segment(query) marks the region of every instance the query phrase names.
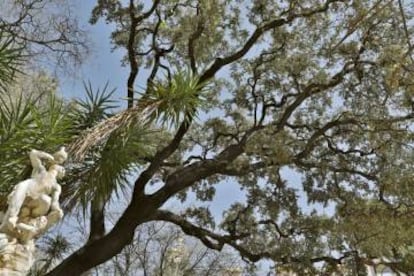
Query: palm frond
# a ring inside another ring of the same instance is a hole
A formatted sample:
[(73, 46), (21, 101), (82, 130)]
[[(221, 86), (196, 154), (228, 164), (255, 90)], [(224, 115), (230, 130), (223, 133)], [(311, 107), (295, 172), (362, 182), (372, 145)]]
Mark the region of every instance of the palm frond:
[(30, 115), (31, 105), (31, 101), (24, 101), (22, 96), (16, 99), (12, 99), (9, 95), (4, 94), (0, 96), (0, 153), (2, 157), (0, 161), (1, 172), (0, 177), (0, 192), (7, 193), (16, 180), (23, 170), (27, 161), (27, 146), (30, 146), (30, 139), (33, 133), (33, 119)]
[(47, 235), (44, 239), (44, 246), (43, 250), (49, 260), (58, 260), (62, 258), (68, 251), (71, 247), (71, 245), (67, 239), (63, 236), (59, 234), (57, 236), (53, 237), (47, 237)]
[[(157, 145), (153, 133), (152, 126), (157, 123), (173, 125), (178, 125), (182, 120), (187, 120), (196, 115), (197, 110), (204, 102), (204, 90), (205, 86), (200, 84), (198, 77), (186, 72), (179, 72), (172, 78), (171, 82), (154, 84), (140, 100), (136, 106), (118, 114), (104, 118), (102, 111), (98, 112), (104, 119), (93, 127), (87, 130), (68, 147), (74, 164), (70, 185), (66, 185), (65, 190), (66, 206), (71, 207), (80, 205), (85, 208), (93, 198), (101, 198), (105, 201), (111, 196), (113, 192), (117, 195), (125, 189), (129, 183), (128, 178), (132, 171), (140, 167), (140, 161), (154, 152)], [(109, 98), (97, 96), (89, 93), (89, 102), (81, 105), (80, 113), (84, 112), (90, 115), (93, 106), (99, 106)]]
[(34, 105), (31, 105), (31, 113), (33, 117), (37, 136), (37, 144), (41, 148), (46, 150), (51, 145), (63, 145), (69, 142), (73, 136), (73, 122), (70, 117), (70, 108), (60, 99), (56, 96), (52, 94), (47, 97), (46, 102), (43, 108), (40, 108)]
[[(152, 131), (137, 120), (129, 112), (113, 115), (112, 110), (117, 107), (112, 97), (115, 90), (108, 90), (108, 83), (102, 89), (93, 89), (90, 83), (85, 83), (86, 99), (75, 101), (71, 116), (77, 129), (86, 131), (68, 147), (72, 162), (67, 181), (67, 185), (63, 185), (63, 198), (67, 210), (79, 205), (86, 207), (92, 198), (101, 197), (106, 201), (113, 192), (118, 193), (124, 191), (128, 182), (127, 179), (132, 170), (137, 167), (140, 157), (147, 155), (152, 149), (151, 142), (148, 137)], [(78, 158), (79, 151), (83, 157)]]

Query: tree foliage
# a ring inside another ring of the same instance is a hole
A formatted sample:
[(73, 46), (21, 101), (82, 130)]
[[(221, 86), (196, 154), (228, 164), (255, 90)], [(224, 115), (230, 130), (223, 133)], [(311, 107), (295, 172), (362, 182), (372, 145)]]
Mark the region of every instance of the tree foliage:
[[(86, 275), (151, 275), (158, 276), (167, 275), (176, 276), (180, 275), (229, 276), (237, 275), (237, 271), (245, 271), (255, 276), (255, 267), (247, 267), (233, 251), (229, 250), (219, 252), (205, 247), (196, 239), (184, 236), (178, 227), (162, 222), (152, 222), (138, 227), (133, 241), (123, 249), (121, 253), (115, 256), (109, 261), (90, 270)], [(39, 248), (38, 257), (29, 275), (45, 275), (47, 271), (63, 258), (76, 243), (84, 242), (88, 235), (88, 231), (83, 218), (79, 216), (65, 226), (72, 234), (69, 240), (60, 233), (42, 237)], [(112, 222), (119, 206), (111, 205), (108, 214), (108, 220)]]
[(39, 62), (43, 67), (51, 65), (67, 71), (72, 66), (81, 63), (88, 49), (88, 42), (85, 35), (85, 31), (80, 26), (76, 16), (74, 16), (74, 8), (73, 1), (53, 0), (27, 0), (17, 1), (5, 0), (0, 3), (0, 30), (3, 35), (9, 38), (25, 52), (23, 53), (31, 59), (26, 59), (25, 66), (39, 66)]
[(13, 39), (4, 34), (0, 32), (0, 75), (0, 92), (4, 92), (8, 84), (12, 82), (15, 76), (23, 62), (23, 58), (22, 49), (16, 45), (13, 41)]
[(196, 275), (204, 275), (231, 276), (231, 273), (225, 273), (231, 269), (243, 271), (243, 265), (233, 252), (219, 252), (206, 248), (192, 239), (184, 240), (181, 231), (176, 227), (163, 223), (150, 223), (139, 228), (135, 236), (134, 241), (130, 244), (118, 255), (109, 263), (97, 268), (94, 272), (97, 275), (105, 274), (114, 275), (120, 274), (125, 275), (136, 275), (138, 274), (159, 276), (166, 275), (181, 275), (185, 276)]
[[(379, 0), (329, 0), (283, 1), (273, 0), (151, 1), (114, 1), (98, 0), (90, 21), (95, 23), (102, 18), (114, 27), (112, 42), (115, 47), (127, 50), (123, 63), (129, 65), (130, 73), (125, 88), (129, 109), (109, 116), (102, 116), (77, 137), (73, 145), (86, 145), (84, 158), (74, 160), (72, 166), (80, 171), (64, 185), (86, 195), (94, 190), (106, 195), (88, 205), (88, 197), (83, 202), (91, 211), (91, 239), (54, 269), (48, 275), (77, 275), (112, 258), (133, 240), (135, 229), (146, 222), (165, 221), (179, 226), (185, 234), (196, 237), (211, 249), (222, 250), (224, 246), (233, 247), (246, 261), (270, 260), (278, 269), (293, 270), (301, 275), (339, 272), (363, 273), (368, 265), (382, 264), (397, 272), (413, 273), (412, 247), (413, 169), (414, 71), (412, 34), (414, 30), (413, 6), (403, 1)], [(233, 203), (220, 220), (214, 219), (207, 206), (214, 198), (217, 186), (231, 181), (238, 184), (247, 200)], [(105, 204), (125, 181), (131, 184), (129, 204), (109, 231), (105, 230)], [(169, 199), (185, 199), (193, 190), (199, 205), (173, 212), (162, 208)], [(145, 91), (137, 94), (135, 79), (144, 68), (148, 70)], [(132, 166), (137, 174), (124, 176)], [(189, 68), (190, 73), (183, 75), (183, 68)]]

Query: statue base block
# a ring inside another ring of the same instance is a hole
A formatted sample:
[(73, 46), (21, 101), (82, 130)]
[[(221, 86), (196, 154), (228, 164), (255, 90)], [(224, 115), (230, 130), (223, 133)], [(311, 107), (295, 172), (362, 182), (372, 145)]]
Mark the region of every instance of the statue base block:
[(35, 245), (32, 241), (24, 245), (14, 242), (9, 242), (8, 244), (3, 246), (0, 250), (0, 276), (22, 276), (27, 274), (34, 262)]

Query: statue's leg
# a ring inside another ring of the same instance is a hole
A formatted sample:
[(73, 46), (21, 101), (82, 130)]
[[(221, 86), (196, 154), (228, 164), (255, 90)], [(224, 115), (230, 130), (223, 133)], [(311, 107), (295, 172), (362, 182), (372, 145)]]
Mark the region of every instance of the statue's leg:
[(30, 201), (29, 206), (32, 210), (31, 211), (31, 215), (32, 217), (45, 216), (49, 211), (51, 204), (51, 197), (47, 195), (43, 194), (42, 193), (39, 197)]
[(47, 216), (47, 227), (46, 225), (45, 229), (51, 228), (50, 227), (55, 224), (60, 220), (63, 218), (63, 212), (60, 208), (58, 209), (52, 210)]
[(15, 227), (18, 217), (21, 208), (24, 201), (25, 200), (28, 187), (33, 180), (29, 179), (19, 183), (16, 185), (12, 193), (9, 195), (8, 200), (8, 208), (6, 213), (3, 219), (3, 223), (0, 227), (1, 229), (5, 229), (2, 227), (9, 223), (14, 227)]
[(29, 217), (31, 214), (31, 210), (28, 206), (24, 205), (21, 208), (19, 215), (20, 218)]

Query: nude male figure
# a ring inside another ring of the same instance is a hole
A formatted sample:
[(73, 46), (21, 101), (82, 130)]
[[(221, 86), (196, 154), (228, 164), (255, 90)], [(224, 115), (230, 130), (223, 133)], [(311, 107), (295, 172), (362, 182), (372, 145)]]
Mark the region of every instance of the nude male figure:
[[(59, 165), (63, 163), (67, 157), (66, 150), (62, 149), (53, 155), (37, 150), (32, 150), (29, 155), (33, 169), (31, 178), (18, 183), (8, 197), (8, 208), (3, 218), (3, 222), (0, 226), (0, 231), (11, 230), (16, 228), (22, 230), (31, 231), (35, 231), (34, 227), (23, 223), (17, 223), (19, 217), (24, 217), (39, 218), (48, 214), (53, 214), (47, 218), (54, 221), (47, 221), (47, 225), (54, 223), (64, 215), (59, 205), (59, 197), (61, 193), (61, 186), (57, 183), (57, 179), (63, 177), (65, 171), (63, 167)], [(42, 164), (42, 159), (47, 161), (51, 164), (48, 169)], [(42, 220), (45, 221), (46, 217)]]

